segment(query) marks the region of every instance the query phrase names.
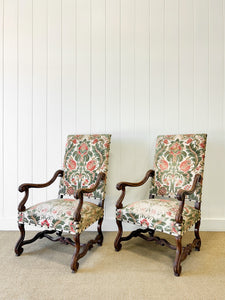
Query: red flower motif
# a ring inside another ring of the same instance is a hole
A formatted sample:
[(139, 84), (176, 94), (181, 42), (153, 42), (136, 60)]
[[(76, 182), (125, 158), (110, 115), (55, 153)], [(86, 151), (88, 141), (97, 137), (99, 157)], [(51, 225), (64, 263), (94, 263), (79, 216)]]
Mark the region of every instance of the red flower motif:
[(86, 143), (83, 143), (78, 149), (79, 154), (83, 156), (87, 154), (88, 150), (88, 147)]
[(107, 148), (109, 148), (109, 143), (105, 143), (104, 146)]
[(170, 149), (170, 154), (174, 155), (175, 156), (179, 155), (180, 154), (182, 149), (181, 145), (177, 142), (171, 146)]
[(184, 161), (180, 164), (180, 170), (186, 173), (191, 167), (191, 161), (188, 159)]
[(67, 213), (66, 211), (67, 215), (71, 216), (72, 212), (71, 214), (71, 211), (67, 211)]
[(70, 158), (68, 163), (68, 167), (71, 171), (72, 170), (76, 169), (76, 161), (75, 161), (71, 158)]
[(201, 142), (203, 143), (200, 143), (200, 147), (204, 149), (206, 145), (205, 142)]
[(67, 194), (69, 195), (73, 195), (75, 191), (75, 189), (71, 186), (67, 188)]
[(190, 137), (186, 142), (187, 144), (191, 143), (192, 139)]
[(165, 187), (161, 187), (160, 189), (159, 187), (158, 194), (163, 196), (164, 195), (165, 195), (167, 191)]
[(74, 226), (73, 222), (71, 220), (70, 225), (70, 231), (75, 233)]
[(94, 160), (92, 160), (88, 162), (86, 166), (89, 171), (93, 171), (96, 167), (96, 161)]
[(164, 141), (165, 144), (168, 144), (168, 140), (166, 138)]
[(98, 139), (94, 139), (93, 142), (93, 144), (96, 144), (98, 141)]
[(78, 142), (76, 141), (78, 140), (74, 139), (71, 141), (75, 144)]
[(141, 225), (144, 225), (149, 226), (149, 222), (145, 219), (143, 219), (140, 221)]
[(159, 168), (163, 171), (169, 168), (167, 167), (169, 166), (167, 161), (163, 159), (161, 159), (159, 164)]
[(41, 222), (41, 226), (46, 225), (49, 227), (49, 223), (46, 218), (45, 220)]

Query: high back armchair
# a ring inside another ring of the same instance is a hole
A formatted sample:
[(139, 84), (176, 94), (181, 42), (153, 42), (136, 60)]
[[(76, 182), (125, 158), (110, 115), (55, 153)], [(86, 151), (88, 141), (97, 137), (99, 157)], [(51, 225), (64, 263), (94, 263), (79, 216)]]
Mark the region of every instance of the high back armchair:
[[(142, 181), (136, 183), (126, 182), (121, 182), (117, 184), (117, 189), (123, 191), (116, 204), (116, 220), (118, 228), (118, 232), (114, 244), (116, 251), (120, 250), (122, 246), (121, 242), (138, 236), (148, 241), (153, 241), (164, 246), (165, 245), (172, 249), (176, 250), (174, 265), (174, 274), (180, 277), (181, 269), (181, 263), (194, 248), (199, 251), (201, 246), (201, 241), (199, 233), (201, 214), (201, 206), (202, 184), (204, 165), (206, 142), (207, 134), (191, 134), (187, 135), (172, 135), (158, 136), (156, 146), (154, 165), (154, 170), (149, 170)], [(123, 200), (125, 196), (126, 187), (135, 187), (140, 186), (146, 182), (151, 177), (151, 186), (149, 199), (142, 200), (123, 206)], [(182, 237), (184, 233), (190, 229), (194, 224), (194, 230), (195, 238), (192, 243), (182, 248)], [(132, 232), (127, 237), (122, 237), (123, 230), (121, 225), (124, 221), (138, 225), (140, 228)], [(176, 245), (172, 245), (165, 239), (160, 238), (154, 235), (156, 231), (171, 235), (176, 238)]]
[[(18, 224), (21, 235), (15, 247), (15, 252), (18, 257), (24, 252), (22, 246), (33, 242), (40, 238), (46, 237), (52, 241), (60, 241), (65, 244), (72, 244), (75, 248), (71, 264), (72, 271), (76, 272), (79, 266), (78, 260), (86, 254), (88, 250), (92, 248), (95, 243), (102, 245), (103, 240), (103, 236), (101, 228), (104, 214), (104, 206), (106, 179), (111, 135), (104, 134), (100, 135), (68, 135), (65, 153), (63, 170), (57, 170), (51, 180), (43, 184), (31, 184), (27, 183), (20, 185), (19, 192), (25, 192), (25, 196), (18, 206)], [(61, 177), (59, 189), (58, 198), (44, 202), (38, 203), (28, 208), (24, 207), (28, 199), (30, 188), (43, 188), (48, 186), (54, 182), (57, 177)], [(99, 222), (97, 227), (98, 233), (95, 239), (85, 244), (80, 245), (80, 234), (88, 227), (97, 221)], [(24, 240), (25, 236), (25, 231), (24, 224), (33, 225), (46, 228), (48, 229), (38, 233), (31, 240)], [(96, 204), (91, 201), (84, 201), (84, 195), (95, 199)], [(71, 238), (62, 236), (63, 232), (73, 234), (74, 242)], [(54, 233), (56, 233), (55, 237), (50, 236)]]

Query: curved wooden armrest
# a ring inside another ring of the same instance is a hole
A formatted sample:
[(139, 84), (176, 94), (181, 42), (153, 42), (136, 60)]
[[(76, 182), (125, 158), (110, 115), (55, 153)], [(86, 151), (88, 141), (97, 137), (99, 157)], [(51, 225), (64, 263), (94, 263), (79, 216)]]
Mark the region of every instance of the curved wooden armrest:
[(143, 185), (149, 178), (150, 177), (154, 177), (155, 173), (155, 171), (150, 169), (150, 170), (147, 171), (144, 178), (139, 182), (135, 183), (127, 182), (119, 182), (116, 186), (116, 187), (118, 190), (122, 190), (121, 196), (119, 198), (116, 204), (116, 207), (117, 209), (122, 208), (122, 202), (125, 196), (125, 188), (126, 186), (133, 187), (137, 187)]
[(29, 194), (29, 188), (42, 188), (46, 187), (50, 185), (55, 181), (57, 177), (62, 177), (64, 173), (64, 171), (62, 170), (57, 170), (54, 174), (52, 178), (47, 182), (42, 184), (26, 183), (23, 184), (19, 186), (18, 190), (21, 192), (25, 192), (25, 196), (24, 197), (20, 203), (18, 207), (18, 211), (23, 212), (21, 211), (25, 211), (25, 204), (28, 198)]
[(79, 199), (79, 203), (77, 208), (74, 214), (74, 220), (78, 222), (80, 221), (81, 217), (81, 210), (83, 203), (83, 194), (87, 193), (91, 193), (95, 191), (99, 185), (101, 181), (106, 179), (106, 174), (102, 172), (101, 171), (98, 175), (95, 185), (91, 188), (82, 188), (77, 190), (74, 195), (76, 199)]
[(201, 182), (202, 178), (203, 177), (199, 174), (196, 174), (194, 178), (193, 184), (190, 190), (188, 190), (180, 189), (177, 194), (177, 197), (176, 197), (180, 202), (178, 210), (176, 214), (175, 219), (177, 223), (181, 223), (183, 219), (182, 215), (183, 211), (183, 209), (185, 201), (185, 196), (187, 195), (191, 195), (195, 190), (197, 186), (197, 183)]

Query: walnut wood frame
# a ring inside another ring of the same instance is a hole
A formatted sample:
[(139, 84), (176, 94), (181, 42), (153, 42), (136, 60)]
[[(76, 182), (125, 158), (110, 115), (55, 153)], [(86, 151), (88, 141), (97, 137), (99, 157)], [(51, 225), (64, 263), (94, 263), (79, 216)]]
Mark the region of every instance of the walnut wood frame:
[[(132, 232), (126, 237), (122, 237), (123, 231), (122, 225), (122, 221), (116, 220), (118, 228), (118, 232), (116, 238), (114, 242), (114, 246), (116, 251), (120, 251), (122, 247), (121, 242), (129, 240), (134, 237), (140, 237), (145, 240), (150, 241), (154, 241), (158, 244), (169, 247), (171, 249), (176, 251), (175, 259), (173, 264), (174, 276), (180, 276), (182, 268), (181, 264), (191, 252), (194, 247), (196, 251), (200, 251), (201, 243), (199, 232), (200, 224), (200, 219), (195, 225), (195, 231), (194, 229), (195, 238), (192, 243), (188, 244), (184, 247), (182, 247), (182, 236), (176, 236), (176, 245), (173, 245), (166, 240), (156, 236), (154, 236), (155, 231), (149, 228), (143, 229), (138, 229)], [(175, 216), (175, 219), (178, 224), (182, 223), (183, 219), (182, 215), (186, 196), (192, 194), (195, 190), (198, 183), (202, 181), (202, 177), (200, 174), (196, 174), (194, 178), (193, 185), (189, 191), (181, 189), (178, 192), (176, 197), (179, 201), (179, 206)], [(137, 187), (142, 185), (151, 177), (153, 178), (155, 173), (154, 170), (149, 170), (141, 181), (136, 183), (126, 182), (121, 182), (116, 185), (117, 190), (123, 190), (116, 204), (116, 209), (120, 209), (123, 208), (122, 203), (126, 193), (126, 187)], [(196, 201), (195, 204), (195, 208), (199, 210), (201, 203)], [(145, 233), (149, 233), (149, 236), (143, 234)]]
[[(85, 244), (80, 244), (80, 233), (76, 233), (74, 237), (74, 242), (72, 239), (62, 236), (62, 232), (54, 229), (52, 230), (45, 230), (36, 234), (32, 239), (25, 240), (25, 229), (24, 224), (17, 223), (20, 231), (20, 237), (15, 247), (15, 252), (18, 257), (24, 252), (22, 246), (29, 244), (39, 239), (45, 237), (54, 242), (59, 241), (64, 244), (68, 245), (69, 244), (75, 247), (75, 248), (71, 263), (71, 268), (72, 272), (77, 272), (79, 265), (78, 260), (84, 256), (96, 243), (101, 246), (103, 242), (103, 235), (101, 227), (102, 226), (103, 218), (99, 218), (97, 229), (98, 233), (95, 239), (90, 240)], [(48, 186), (52, 184), (58, 177), (62, 177), (65, 171), (61, 170), (57, 170), (51, 179), (47, 182), (43, 184), (26, 183), (19, 186), (19, 192), (25, 192), (25, 195), (18, 207), (18, 211), (22, 212), (26, 210), (25, 205), (28, 199), (29, 195), (29, 188), (43, 188)], [(91, 188), (82, 188), (76, 191), (75, 196), (79, 201), (77, 208), (74, 212), (73, 216), (75, 222), (79, 222), (81, 219), (81, 212), (83, 204), (83, 194), (87, 193), (91, 193), (96, 190), (102, 180), (106, 181), (106, 174), (101, 171), (98, 175), (95, 185)], [(104, 198), (98, 205), (102, 208), (104, 205)], [(56, 238), (49, 235), (54, 233), (56, 233)]]

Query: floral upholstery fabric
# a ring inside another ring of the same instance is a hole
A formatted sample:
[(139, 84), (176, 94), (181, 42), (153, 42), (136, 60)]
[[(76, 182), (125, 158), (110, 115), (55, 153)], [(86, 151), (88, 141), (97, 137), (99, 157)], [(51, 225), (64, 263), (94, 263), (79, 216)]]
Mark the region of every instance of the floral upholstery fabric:
[[(160, 197), (165, 196), (175, 198), (179, 189), (184, 189), (188, 190), (191, 188), (195, 174), (203, 175), (205, 152), (207, 134), (190, 134), (186, 135), (164, 135), (157, 137), (155, 158), (154, 163), (155, 177), (149, 193)], [(201, 197), (202, 185), (199, 183), (195, 193), (189, 196), (189, 200), (194, 200), (201, 201)]]
[(148, 199), (139, 201), (138, 201), (128, 205), (121, 209), (117, 209), (116, 216), (117, 220), (129, 222), (148, 228), (170, 234), (175, 236), (182, 235), (192, 226), (200, 219), (200, 211), (189, 205), (185, 203), (183, 213), (183, 222), (181, 226), (175, 222), (175, 215), (178, 209), (179, 201), (175, 199)]
[(23, 224), (24, 223), (32, 224), (37, 226), (46, 227), (50, 229), (54, 229), (58, 231), (62, 231), (74, 234), (76, 233), (80, 233), (103, 216), (104, 213), (103, 208), (96, 205), (90, 202), (84, 201), (81, 212), (81, 219), (79, 223), (74, 222), (73, 215), (77, 207), (79, 200), (73, 199), (57, 199), (44, 202), (40, 203), (31, 207), (27, 209), (23, 212), (19, 212), (18, 218), (18, 222)]
[[(60, 182), (59, 192), (59, 196), (65, 195), (65, 197), (69, 197), (73, 196), (76, 190), (80, 188), (90, 188), (96, 183), (97, 177), (100, 172), (107, 172), (110, 143), (111, 135), (104, 134), (102, 135), (68, 135), (64, 159), (64, 175)], [(99, 186), (96, 191), (89, 195), (95, 198), (104, 199), (105, 193), (105, 182), (102, 180)]]

